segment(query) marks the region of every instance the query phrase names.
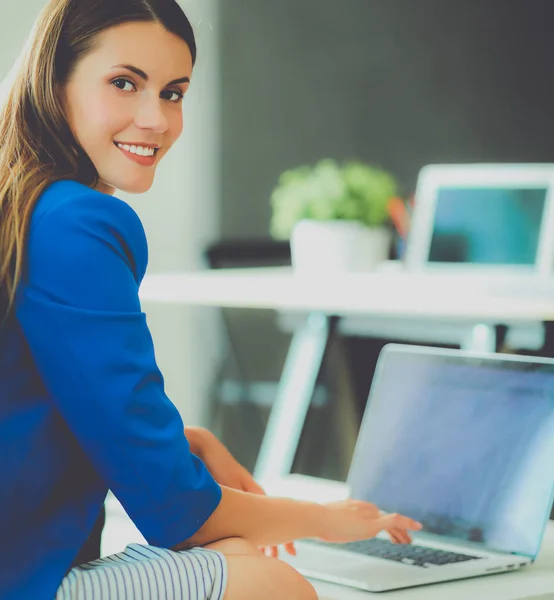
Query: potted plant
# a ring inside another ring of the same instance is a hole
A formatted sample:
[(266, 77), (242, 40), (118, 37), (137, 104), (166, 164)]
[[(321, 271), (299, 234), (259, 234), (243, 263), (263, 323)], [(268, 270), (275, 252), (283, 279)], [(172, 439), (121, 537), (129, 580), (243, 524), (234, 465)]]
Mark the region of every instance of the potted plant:
[(283, 172), (271, 196), (272, 213), (271, 234), (276, 239), (290, 239), (293, 265), (295, 269), (314, 271), (326, 270), (359, 271), (370, 270), (388, 257), (391, 241), (388, 210), (389, 201), (397, 195), (397, 184), (392, 175), (383, 169), (358, 162), (350, 162), (340, 165), (334, 160), (326, 159), (311, 167), (304, 166)]

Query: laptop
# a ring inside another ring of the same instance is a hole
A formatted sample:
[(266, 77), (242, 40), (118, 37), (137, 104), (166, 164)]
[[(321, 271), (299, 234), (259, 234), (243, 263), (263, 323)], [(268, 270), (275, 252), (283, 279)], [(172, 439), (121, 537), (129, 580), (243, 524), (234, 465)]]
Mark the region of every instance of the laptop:
[(454, 269), (458, 272), (497, 274), (506, 273), (544, 275), (551, 275), (554, 257), (554, 164), (483, 164), (428, 165), (419, 172), (413, 216), (406, 250), (405, 263), (408, 270), (433, 272)]
[(405, 514), (424, 524), (422, 531), (413, 533), (413, 544), (392, 544), (385, 532), (370, 540), (345, 544), (327, 543), (316, 540), (297, 541), (297, 556), (285, 559), (306, 576), (374, 592), (378, 592), (510, 571), (531, 566), (538, 553), (554, 498), (554, 360), (390, 344), (383, 349), (378, 361), (347, 482), (352, 498), (372, 502), (384, 511)]
[(528, 297), (551, 297), (554, 293), (554, 164), (546, 163), (508, 164), (479, 163), (445, 165), (433, 164), (423, 167), (418, 176), (411, 224), (403, 261), (387, 261), (379, 267), (379, 272), (422, 275), (424, 282), (435, 277), (455, 277), (455, 283), (475, 287), (481, 291), (502, 296), (509, 294)]

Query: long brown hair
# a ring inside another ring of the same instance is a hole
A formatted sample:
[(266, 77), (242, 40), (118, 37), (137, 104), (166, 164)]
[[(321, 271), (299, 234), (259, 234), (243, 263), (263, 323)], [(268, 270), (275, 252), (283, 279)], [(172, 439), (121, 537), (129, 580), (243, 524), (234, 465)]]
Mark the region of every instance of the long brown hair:
[(66, 84), (78, 62), (93, 49), (97, 35), (110, 27), (129, 22), (158, 22), (185, 41), (189, 46), (194, 64), (196, 57), (196, 44), (191, 24), (175, 0), (50, 0), (39, 16), (20, 61), (12, 84), (0, 110), (0, 323), (13, 306), (16, 290), (23, 273), (25, 243), (34, 206), (47, 186), (60, 179), (74, 179), (92, 188), (97, 186), (99, 179), (96, 169), (72, 133), (65, 117), (59, 91)]

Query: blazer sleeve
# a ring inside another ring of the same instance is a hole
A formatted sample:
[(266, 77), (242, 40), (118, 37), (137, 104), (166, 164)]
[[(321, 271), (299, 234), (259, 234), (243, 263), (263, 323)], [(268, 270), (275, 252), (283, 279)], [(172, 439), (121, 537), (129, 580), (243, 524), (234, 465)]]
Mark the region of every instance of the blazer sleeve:
[(18, 289), (16, 313), (38, 369), (57, 408), (102, 478), (122, 503), (129, 515), (151, 545), (171, 547), (191, 537), (215, 510), (221, 498), (221, 489), (198, 458), (190, 452), (180, 415), (165, 393), (163, 378), (156, 363), (152, 339), (139, 301), (138, 290), (146, 265), (147, 246), (142, 225), (132, 208), (120, 200), (92, 191), (59, 203), (31, 223), (25, 276)]

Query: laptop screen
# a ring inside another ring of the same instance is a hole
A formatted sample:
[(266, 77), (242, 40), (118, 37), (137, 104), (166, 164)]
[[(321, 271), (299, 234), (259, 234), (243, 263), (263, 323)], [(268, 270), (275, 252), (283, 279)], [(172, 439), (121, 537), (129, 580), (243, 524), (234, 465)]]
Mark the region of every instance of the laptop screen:
[(406, 514), (423, 523), (424, 531), (482, 544), (489, 548), (532, 556), (538, 552), (544, 526), (551, 508), (554, 479), (554, 366), (546, 360), (544, 364), (494, 358), (471, 358), (455, 352), (403, 350), (398, 346), (386, 349), (379, 363), (359, 437), (349, 477), (352, 497), (372, 502), (385, 511)]
[(429, 262), (482, 264), (487, 265), (534, 265), (537, 257), (543, 213), (545, 208), (547, 192), (546, 187), (534, 188), (489, 188), (443, 187), (437, 191), (435, 215), (428, 258)]

